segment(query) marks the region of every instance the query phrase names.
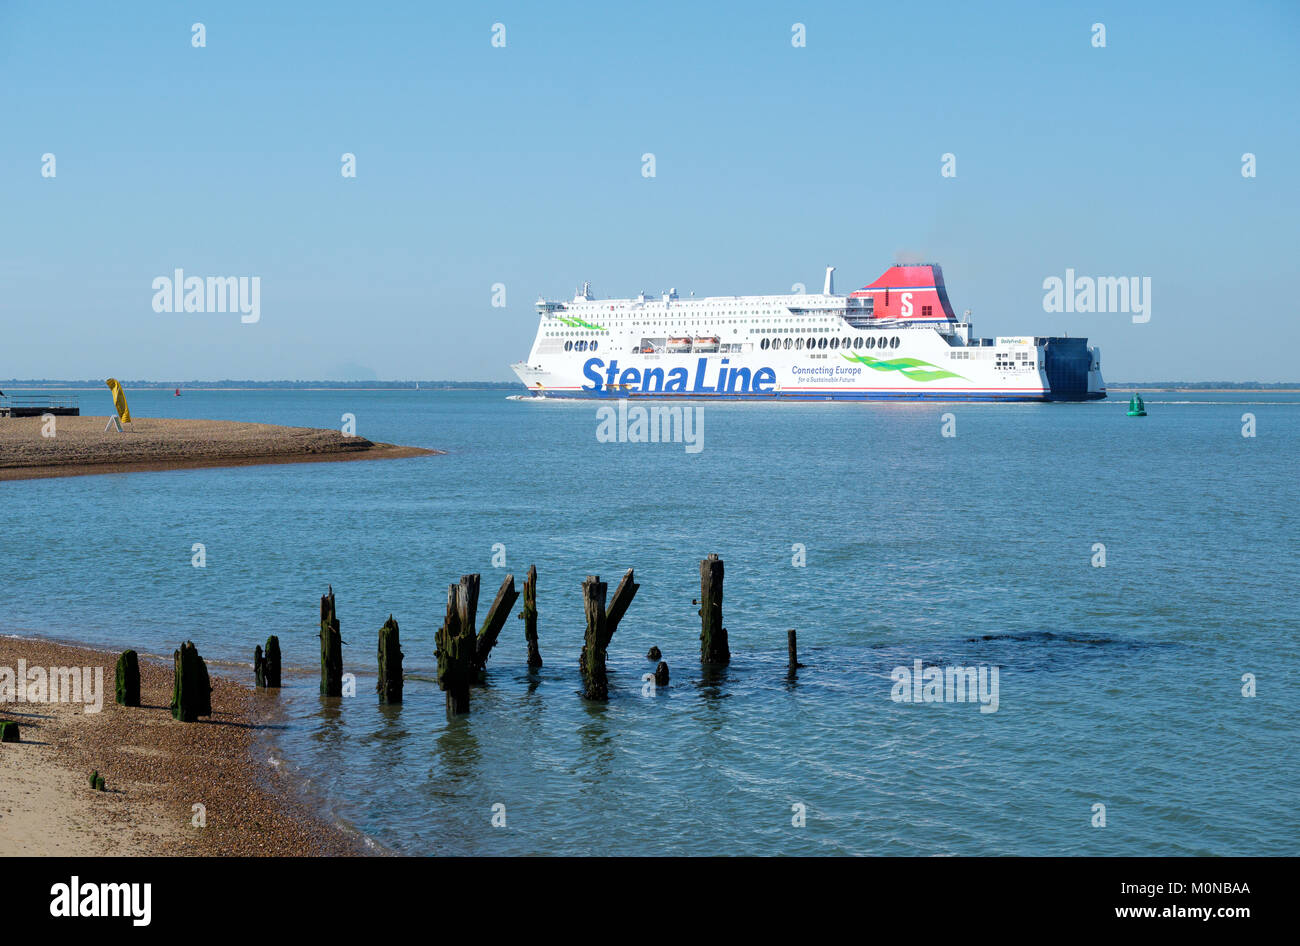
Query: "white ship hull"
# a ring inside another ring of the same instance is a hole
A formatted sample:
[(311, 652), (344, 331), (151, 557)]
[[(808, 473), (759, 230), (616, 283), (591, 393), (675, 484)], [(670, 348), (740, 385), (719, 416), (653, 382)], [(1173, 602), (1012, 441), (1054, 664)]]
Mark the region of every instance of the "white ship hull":
[(542, 320), (529, 359), (511, 366), (532, 395), (553, 398), (716, 398), (732, 400), (837, 400), (1018, 401), (1085, 400), (1105, 397), (1099, 352), (1078, 338), (1010, 337), (971, 339), (969, 323), (953, 318), (937, 265), (893, 267), (879, 281), (846, 297), (833, 294), (829, 270), (823, 294), (679, 299), (673, 291), (660, 300), (634, 299), (595, 300), (586, 289), (571, 303), (538, 302)]

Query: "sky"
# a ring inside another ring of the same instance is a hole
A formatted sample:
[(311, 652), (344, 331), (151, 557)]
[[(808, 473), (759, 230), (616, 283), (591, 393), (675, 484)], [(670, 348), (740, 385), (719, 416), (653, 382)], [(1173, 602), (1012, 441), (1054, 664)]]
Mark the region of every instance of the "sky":
[[(971, 309), (977, 335), (1083, 334), (1102, 347), (1106, 380), (1300, 381), (1296, 295), (1300, 238), (1299, 3), (641, 3), (46, 3), (0, 0), (0, 378), (510, 380), (536, 335), (536, 298), (567, 299), (587, 279), (598, 295), (770, 293), (820, 287), (825, 266), (835, 264), (838, 291), (862, 287), (899, 259), (941, 263), (954, 309)], [(259, 320), (245, 323), (238, 313), (155, 311), (154, 280), (180, 269), (188, 276), (259, 277)], [(1150, 278), (1149, 322), (1124, 313), (1045, 312), (1045, 279), (1075, 275)], [(343, 176), (343, 154), (355, 155), (355, 177)], [(1242, 176), (1245, 154), (1255, 155), (1255, 177)]]

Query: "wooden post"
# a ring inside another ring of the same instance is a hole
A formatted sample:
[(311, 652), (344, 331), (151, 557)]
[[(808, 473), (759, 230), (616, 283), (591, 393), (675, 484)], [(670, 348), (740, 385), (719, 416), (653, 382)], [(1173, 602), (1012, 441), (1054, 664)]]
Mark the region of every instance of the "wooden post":
[(663, 655), (657, 645), (652, 645), (646, 655), (646, 659), (650, 661), (660, 661)]
[(605, 641), (606, 648), (615, 633), (621, 620), (626, 613), (639, 588), (633, 577), (633, 569), (629, 568), (620, 582), (613, 596), (610, 600), (606, 615), (606, 626)]
[(212, 711), (210, 701), (211, 685), (206, 665), (192, 641), (186, 641), (174, 654), (174, 678), (171, 710), (174, 718), (184, 722), (195, 722), (201, 716), (210, 716)]
[(661, 660), (658, 664), (654, 673), (654, 679), (656, 686), (667, 686), (670, 678), (669, 669), (667, 663)]
[(507, 574), (504, 579), (487, 615), (483, 628), (477, 636), (475, 659), (475, 669), (483, 672), (488, 657), (511, 610), (519, 596), (514, 586), (514, 574)]
[(701, 593), (699, 614), (702, 620), (701, 647), (701, 661), (706, 664), (725, 665), (730, 662), (730, 655), (727, 632), (723, 626), (722, 609), (724, 566), (717, 554), (710, 553), (706, 559), (700, 561)]
[(480, 586), (480, 574), (473, 573), (462, 576), (458, 593), (457, 604), (462, 629), (467, 629), (472, 636), (477, 626), (476, 617)]
[(473, 619), (476, 611), (479, 576), (474, 574), (462, 577), (460, 584), (449, 586), (447, 608), (443, 626), (435, 636), (439, 686), (446, 694), (447, 711), (451, 715), (460, 715), (469, 712), (469, 688), (474, 675), (474, 664), (477, 648)]
[(788, 639), (788, 662), (789, 670), (792, 671), (804, 666), (798, 662), (797, 655), (796, 629), (789, 629), (787, 633)]
[(116, 664), (115, 677), (115, 692), (116, 702), (120, 705), (132, 707), (137, 707), (141, 706), (140, 695), (140, 673), (137, 653), (133, 650), (127, 650), (120, 655)]
[(380, 629), (378, 643), (378, 681), (376, 687), (381, 705), (402, 703), (403, 679), (402, 661), (403, 655), (400, 647), (399, 628), (391, 613), (389, 618)]
[(342, 697), (342, 662), (340, 624), (336, 617), (335, 598), (331, 585), (327, 594), (321, 598), (320, 617), (321, 669), (320, 694), (329, 697)]
[(266, 663), (261, 644), (255, 646), (254, 658), (253, 659), (255, 679), (255, 688), (266, 688)]
[(536, 593), (536, 572), (535, 565), (530, 565), (523, 589), (523, 611), (520, 616), (525, 622), (525, 637), (528, 648), (527, 662), (529, 667), (535, 669), (542, 667), (543, 663), (538, 647)]
[(14, 721), (4, 720), (0, 720), (0, 742), (9, 743), (16, 743), (20, 742), (20, 728), (18, 723)]
[(272, 635), (267, 639), (263, 662), (265, 683), (263, 685), (268, 688), (281, 688), (281, 654), (278, 636)]
[(584, 696), (591, 700), (606, 700), (608, 696), (608, 685), (605, 661), (607, 640), (606, 621), (606, 604), (607, 583), (600, 581), (599, 576), (588, 576), (582, 585), (586, 623), (586, 628), (580, 662), (584, 684)]

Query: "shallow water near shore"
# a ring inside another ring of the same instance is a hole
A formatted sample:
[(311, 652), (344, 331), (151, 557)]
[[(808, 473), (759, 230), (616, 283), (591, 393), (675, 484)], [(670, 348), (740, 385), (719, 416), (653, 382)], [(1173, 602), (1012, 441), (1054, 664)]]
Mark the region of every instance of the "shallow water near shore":
[[(679, 444), (598, 443), (596, 405), (507, 402), (504, 391), (210, 391), (129, 393), (133, 413), (338, 428), (350, 412), (364, 438), (448, 450), (448, 455), (386, 461), (134, 473), (0, 484), (0, 630), (166, 654), (187, 637), (214, 660), (250, 663), (253, 646), (278, 633), (290, 667), (274, 740), (285, 761), (342, 817), (396, 852), (427, 854), (1300, 854), (1300, 774), (1297, 770), (1296, 464), (1300, 454), (1300, 394), (1144, 392), (1149, 418), (1125, 417), (1126, 396), (1088, 405), (703, 404), (704, 450), (692, 455)], [(536, 562), (542, 671), (528, 673), (521, 620), (509, 619), (468, 717), (448, 722), (434, 676), (433, 641), (450, 585), (466, 572), (482, 572), (481, 621), (506, 570), (521, 579)], [(642, 587), (610, 647), (611, 701), (589, 704), (578, 696), (582, 577), (598, 573), (613, 586), (630, 566)], [(998, 711), (984, 714), (976, 703), (895, 703), (891, 671), (923, 665), (999, 667)], [(698, 560), (711, 551), (726, 560), (724, 614), (734, 662), (710, 679), (699, 670)], [(332, 583), (357, 696), (327, 701), (316, 694), (318, 596)], [(409, 678), (401, 707), (378, 707), (373, 687), (377, 630), (390, 613), (399, 621)], [(643, 695), (644, 654), (653, 643), (671, 667), (671, 686)], [(803, 670), (787, 677), (785, 641), (797, 627)], [(1258, 436), (1241, 436), (1245, 412), (1255, 414)], [(954, 414), (957, 437), (941, 437), (944, 413)], [(194, 543), (205, 545), (206, 567), (192, 567)], [(1257, 696), (1241, 695), (1246, 673), (1257, 677)], [(494, 544), (505, 546), (506, 568), (493, 568)], [(1106, 827), (1092, 827), (1095, 804), (1105, 805)], [(1105, 544), (1106, 567), (1094, 567), (1095, 543)], [(494, 805), (505, 805), (505, 827), (493, 827)], [(793, 827), (794, 806), (806, 806), (806, 825)]]

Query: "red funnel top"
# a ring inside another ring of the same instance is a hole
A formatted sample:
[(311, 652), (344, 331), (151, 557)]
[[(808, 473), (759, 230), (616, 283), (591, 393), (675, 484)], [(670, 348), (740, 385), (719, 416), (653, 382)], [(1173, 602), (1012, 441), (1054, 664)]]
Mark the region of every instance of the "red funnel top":
[(955, 316), (948, 300), (940, 266), (936, 264), (905, 264), (892, 266), (875, 281), (851, 294), (852, 298), (873, 298), (873, 317), (880, 319), (916, 321), (956, 321)]

